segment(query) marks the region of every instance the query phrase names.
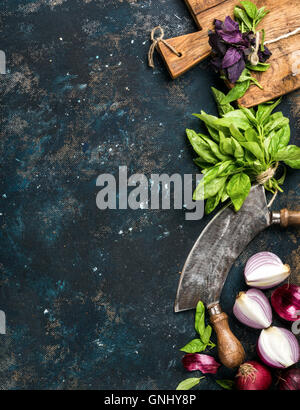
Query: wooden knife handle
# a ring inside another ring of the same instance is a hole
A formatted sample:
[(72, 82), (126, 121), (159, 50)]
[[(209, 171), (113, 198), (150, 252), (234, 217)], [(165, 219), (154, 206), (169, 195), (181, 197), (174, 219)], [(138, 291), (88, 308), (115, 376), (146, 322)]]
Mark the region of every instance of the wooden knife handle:
[(245, 356), (245, 352), (243, 347), (239, 340), (237, 339), (231, 331), (228, 322), (228, 317), (226, 313), (222, 312), (220, 305), (215, 305), (209, 309), (211, 323), (217, 335), (217, 340), (218, 352), (219, 358), (223, 365), (229, 368), (236, 368), (244, 362)]
[(280, 212), (280, 225), (283, 227), (287, 227), (293, 225), (300, 226), (300, 212), (298, 211), (291, 211), (287, 209), (282, 209)]

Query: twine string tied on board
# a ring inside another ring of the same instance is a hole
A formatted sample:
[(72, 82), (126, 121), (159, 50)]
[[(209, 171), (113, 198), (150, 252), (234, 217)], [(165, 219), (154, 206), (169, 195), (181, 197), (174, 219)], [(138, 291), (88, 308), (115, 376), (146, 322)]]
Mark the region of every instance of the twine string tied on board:
[[(171, 51), (179, 57), (181, 57), (181, 53), (177, 51), (174, 47), (165, 40), (164, 39), (164, 31), (162, 27), (160, 26), (156, 26), (151, 32), (151, 41), (152, 41), (148, 54), (148, 63), (151, 68), (155, 68), (154, 67), (153, 55), (156, 47), (159, 42), (163, 42), (164, 45)], [(158, 36), (156, 36), (156, 32), (159, 32)]]

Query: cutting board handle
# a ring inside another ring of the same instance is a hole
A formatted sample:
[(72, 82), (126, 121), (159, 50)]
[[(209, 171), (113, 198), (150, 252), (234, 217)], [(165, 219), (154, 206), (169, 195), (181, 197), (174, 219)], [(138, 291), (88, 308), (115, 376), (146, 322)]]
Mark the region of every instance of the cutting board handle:
[(239, 340), (236, 338), (230, 329), (228, 322), (228, 317), (226, 313), (222, 312), (220, 305), (215, 305), (209, 309), (210, 321), (217, 335), (217, 339), (218, 351), (219, 358), (223, 365), (229, 368), (235, 368), (239, 366), (244, 362), (245, 356), (245, 352), (243, 347)]

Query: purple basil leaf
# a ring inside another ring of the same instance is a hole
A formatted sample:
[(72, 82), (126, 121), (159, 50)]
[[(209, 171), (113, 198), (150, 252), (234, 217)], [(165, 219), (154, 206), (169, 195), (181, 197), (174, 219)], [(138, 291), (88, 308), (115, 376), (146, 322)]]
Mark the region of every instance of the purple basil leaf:
[(211, 59), (211, 63), (214, 68), (217, 72), (221, 70), (222, 68), (222, 58), (217, 56)]
[(232, 47), (228, 49), (224, 57), (222, 64), (222, 68), (227, 68), (232, 66), (236, 63), (242, 58), (241, 53), (240, 51), (235, 48)]
[(236, 83), (245, 68), (246, 65), (244, 60), (242, 59), (239, 60), (239, 61), (232, 66), (227, 69), (228, 78), (231, 83)]
[(242, 34), (240, 31), (236, 31), (228, 32), (221, 30), (217, 30), (218, 33), (222, 40), (228, 43), (235, 44), (239, 43), (243, 41)]
[(223, 30), (227, 32), (235, 31), (239, 31), (239, 24), (232, 19), (231, 18), (230, 16), (227, 16), (223, 25)]
[(227, 47), (222, 40), (218, 35), (218, 34), (211, 31), (209, 31), (209, 43), (214, 53), (215, 53), (223, 57), (226, 53), (227, 49)]
[(215, 19), (214, 24), (216, 29), (221, 30), (223, 25), (223, 22), (221, 20)]
[(215, 24), (216, 28), (216, 31), (223, 40), (229, 43), (239, 43), (244, 40), (242, 34), (239, 29), (239, 24), (233, 20), (228, 16), (227, 16), (224, 23), (221, 25), (219, 20), (216, 20)]

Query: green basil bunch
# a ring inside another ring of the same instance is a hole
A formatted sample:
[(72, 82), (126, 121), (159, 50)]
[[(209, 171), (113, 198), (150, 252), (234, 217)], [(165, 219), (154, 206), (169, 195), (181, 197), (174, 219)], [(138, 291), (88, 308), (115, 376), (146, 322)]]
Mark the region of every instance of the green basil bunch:
[[(277, 167), (279, 160), (291, 168), (300, 169), (300, 147), (293, 145), (288, 145), (290, 140), (290, 132), (289, 119), (283, 116), (282, 112), (273, 112), (282, 99), (260, 105), (255, 109), (249, 109), (240, 106), (237, 110), (229, 103), (223, 105), (224, 93), (212, 88), (218, 107), (220, 118), (208, 114), (203, 111), (199, 114), (193, 114), (205, 123), (208, 134), (197, 133), (192, 130), (186, 129), (188, 138), (198, 156), (194, 161), (201, 169), (204, 176), (194, 192), (193, 200), (206, 200), (205, 212), (209, 214), (216, 208), (219, 203), (230, 199), (236, 211), (240, 209), (250, 191), (251, 185), (257, 183), (257, 178), (270, 169)], [(266, 189), (274, 194), (277, 190), (283, 192), (280, 186), (284, 182), (286, 171), (285, 165), (283, 175), (278, 179), (274, 176), (264, 183)]]

